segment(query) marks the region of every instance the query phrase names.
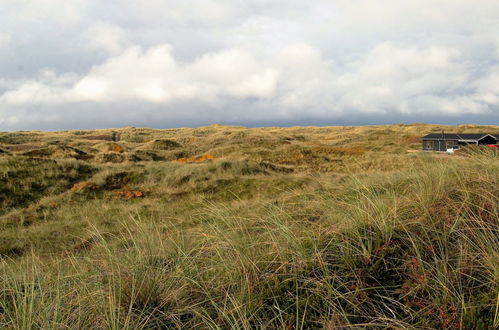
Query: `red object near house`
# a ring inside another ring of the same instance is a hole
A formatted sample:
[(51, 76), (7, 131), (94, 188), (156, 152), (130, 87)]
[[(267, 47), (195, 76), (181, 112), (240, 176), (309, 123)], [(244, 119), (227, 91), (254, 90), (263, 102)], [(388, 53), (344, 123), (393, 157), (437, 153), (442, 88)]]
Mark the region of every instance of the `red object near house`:
[(499, 150), (499, 144), (490, 144), (486, 146), (489, 146), (487, 147), (494, 148), (498, 148)]

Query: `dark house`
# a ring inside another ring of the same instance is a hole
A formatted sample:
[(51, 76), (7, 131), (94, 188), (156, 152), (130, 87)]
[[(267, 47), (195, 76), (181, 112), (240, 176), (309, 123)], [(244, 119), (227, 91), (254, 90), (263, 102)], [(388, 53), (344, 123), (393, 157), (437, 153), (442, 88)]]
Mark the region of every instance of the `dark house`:
[(422, 137), (422, 149), (426, 151), (445, 151), (448, 149), (457, 149), (463, 146), (470, 144), (497, 144), (499, 141), (499, 135), (495, 135), (483, 133), (471, 134), (458, 134), (436, 133), (432, 133)]

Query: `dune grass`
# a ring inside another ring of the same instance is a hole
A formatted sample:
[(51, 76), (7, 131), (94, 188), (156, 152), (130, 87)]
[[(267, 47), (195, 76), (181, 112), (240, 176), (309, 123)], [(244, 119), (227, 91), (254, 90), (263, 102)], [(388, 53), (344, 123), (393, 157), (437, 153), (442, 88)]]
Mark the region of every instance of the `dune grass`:
[[(429, 128), (427, 127), (368, 127), (346, 136), (343, 128), (275, 129), (277, 133), (239, 128), (213, 127), (172, 131), (122, 131), (119, 142), (131, 150), (147, 148), (148, 141), (176, 140), (163, 149), (153, 149), (162, 160), (113, 163), (6, 155), (0, 159), (2, 177), (11, 193), (5, 194), (0, 219), (0, 327), (22, 329), (133, 329), (174, 328), (233, 329), (396, 328), (491, 329), (499, 327), (499, 161), (496, 153), (478, 149), (456, 157), (404, 152), (416, 144), (408, 137), (402, 145), (383, 147), (380, 141), (403, 133)], [(51, 133), (44, 137), (52, 142), (59, 134), (71, 144), (92, 153), (92, 142), (76, 140), (83, 136), (101, 136), (104, 132), (82, 132), (71, 142), (73, 132)], [(169, 147), (180, 148), (179, 160), (209, 154), (214, 158), (193, 162), (164, 160), (172, 152)], [(45, 188), (36, 191), (28, 188), (33, 181)], [(21, 143), (31, 143), (24, 134)], [(15, 135), (8, 135), (9, 142), (15, 141)], [(122, 192), (142, 192), (132, 196)], [(236, 142), (243, 146), (231, 149)], [(373, 146), (366, 142), (373, 137)]]

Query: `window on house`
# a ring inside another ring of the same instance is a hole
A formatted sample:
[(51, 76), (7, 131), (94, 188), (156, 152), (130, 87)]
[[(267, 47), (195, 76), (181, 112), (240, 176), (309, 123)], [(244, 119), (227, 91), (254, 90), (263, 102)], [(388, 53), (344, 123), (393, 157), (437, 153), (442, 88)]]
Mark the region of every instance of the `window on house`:
[(424, 146), (425, 149), (433, 149), (434, 145), (434, 141), (425, 141)]
[(454, 147), (455, 143), (454, 141), (446, 141), (446, 149), (450, 149)]

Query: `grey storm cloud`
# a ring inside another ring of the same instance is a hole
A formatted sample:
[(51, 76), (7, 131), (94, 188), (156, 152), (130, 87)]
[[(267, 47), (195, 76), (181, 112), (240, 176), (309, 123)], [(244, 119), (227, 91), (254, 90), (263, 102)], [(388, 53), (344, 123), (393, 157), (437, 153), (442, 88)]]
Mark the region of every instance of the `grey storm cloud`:
[(50, 129), (122, 126), (126, 125), (164, 127), (199, 125), (214, 123), (257, 125), (358, 124), (415, 121), (451, 123), (477, 122), (487, 124), (499, 124), (499, 3), (495, 0), (379, 0), (294, 1), (192, 0), (105, 1), (89, 0), (0, 0), (0, 129)]

